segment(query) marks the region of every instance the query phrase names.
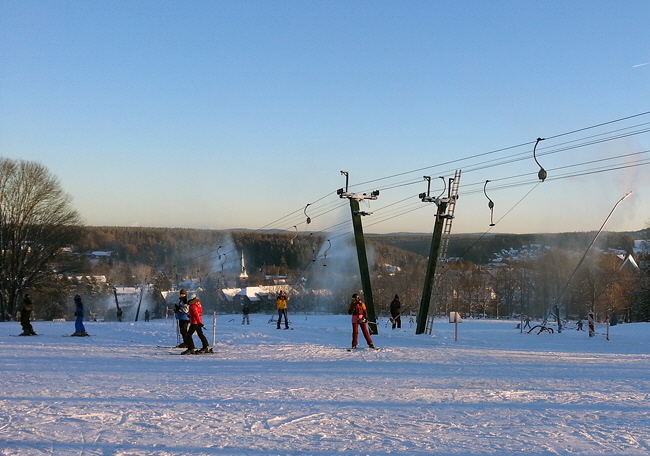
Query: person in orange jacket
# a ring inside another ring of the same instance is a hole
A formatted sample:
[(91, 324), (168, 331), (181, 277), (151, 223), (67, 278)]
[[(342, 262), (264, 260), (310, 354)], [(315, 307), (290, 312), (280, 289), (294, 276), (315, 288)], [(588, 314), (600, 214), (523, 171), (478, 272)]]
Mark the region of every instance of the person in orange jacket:
[[(187, 349), (180, 354), (207, 353), (211, 351), (207, 339), (203, 333), (202, 312), (202, 305), (200, 299), (194, 294), (192, 294), (188, 302), (189, 308), (189, 312), (190, 324), (186, 334), (185, 342)], [(196, 332), (202, 343), (202, 348), (198, 350), (195, 350), (195, 348), (192, 335)]]
[(348, 314), (352, 315), (352, 349), (357, 349), (359, 326), (361, 326), (362, 331), (369, 348), (375, 348), (367, 327), (367, 319), (368, 315), (366, 306), (361, 300), (358, 294), (353, 294), (351, 303), (348, 310)]

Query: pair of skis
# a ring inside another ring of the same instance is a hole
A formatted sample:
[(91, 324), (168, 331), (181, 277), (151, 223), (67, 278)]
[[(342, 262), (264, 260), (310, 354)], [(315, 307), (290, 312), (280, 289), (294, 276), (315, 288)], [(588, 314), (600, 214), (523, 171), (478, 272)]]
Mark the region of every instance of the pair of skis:
[[(378, 347), (366, 347), (362, 349), (369, 350), (373, 350), (378, 351), (381, 349)], [(354, 348), (349, 348), (345, 351), (351, 352), (359, 350), (360, 349)]]

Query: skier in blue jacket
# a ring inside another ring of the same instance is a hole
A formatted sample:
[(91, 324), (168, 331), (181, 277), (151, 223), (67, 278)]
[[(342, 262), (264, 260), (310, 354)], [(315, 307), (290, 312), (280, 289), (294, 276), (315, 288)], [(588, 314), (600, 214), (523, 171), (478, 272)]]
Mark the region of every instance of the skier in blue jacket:
[(75, 333), (72, 334), (72, 336), (89, 336), (85, 329), (83, 322), (84, 316), (84, 309), (82, 301), (80, 295), (75, 295), (74, 299), (76, 307), (74, 315), (76, 316), (75, 323)]
[(187, 348), (185, 341), (187, 336), (188, 328), (190, 322), (189, 311), (189, 307), (187, 297), (187, 292), (185, 289), (181, 289), (179, 295), (179, 302), (175, 306), (175, 313), (178, 325), (178, 330), (180, 334), (181, 342), (177, 347), (180, 348)]

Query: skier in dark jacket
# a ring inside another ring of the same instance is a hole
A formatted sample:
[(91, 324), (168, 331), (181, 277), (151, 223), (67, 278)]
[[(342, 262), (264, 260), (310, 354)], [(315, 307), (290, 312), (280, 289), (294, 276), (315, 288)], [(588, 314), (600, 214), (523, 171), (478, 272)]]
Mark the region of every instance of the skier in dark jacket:
[(190, 319), (189, 314), (189, 307), (187, 297), (187, 292), (185, 289), (181, 289), (179, 295), (179, 302), (175, 306), (175, 313), (178, 325), (178, 330), (180, 334), (181, 339), (181, 343), (176, 347), (181, 348), (187, 348), (185, 341), (186, 340), (189, 323)]
[(75, 321), (75, 333), (72, 334), (72, 336), (77, 336), (81, 337), (84, 336), (88, 336), (83, 322), (84, 318), (84, 309), (82, 300), (80, 295), (75, 295), (74, 299), (76, 308), (74, 314), (76, 318)]
[(244, 303), (242, 308), (243, 316), (242, 325), (246, 323), (246, 324), (250, 324), (250, 320), (249, 315), (250, 311), (248, 303)]
[(399, 298), (396, 293), (394, 298), (390, 305), (391, 320), (392, 324), (392, 329), (401, 328), (401, 304)]
[(28, 294), (25, 294), (22, 307), (20, 312), (21, 316), (20, 320), (23, 331), (21, 336), (29, 336), (36, 335), (30, 321), (33, 306)]

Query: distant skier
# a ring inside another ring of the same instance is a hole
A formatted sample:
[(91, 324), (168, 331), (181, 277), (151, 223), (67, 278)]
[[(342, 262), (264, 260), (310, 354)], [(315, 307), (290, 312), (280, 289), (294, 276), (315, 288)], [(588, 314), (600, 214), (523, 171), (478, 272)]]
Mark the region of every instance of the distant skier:
[(175, 305), (175, 313), (178, 325), (178, 329), (181, 339), (181, 341), (177, 347), (180, 348), (187, 348), (185, 341), (186, 341), (188, 327), (190, 318), (189, 315), (189, 309), (187, 297), (187, 292), (185, 289), (181, 289), (179, 293), (179, 299), (178, 304)]
[(20, 335), (23, 336), (29, 336), (36, 335), (30, 321), (33, 305), (30, 299), (29, 294), (25, 294), (24, 297), (22, 306), (20, 311), (21, 315), (20, 320), (23, 331)]
[(146, 310), (145, 311), (144, 316), (144, 320), (145, 322), (149, 322), (150, 318), (150, 313), (148, 309)]
[(242, 325), (246, 323), (246, 324), (250, 324), (250, 320), (249, 315), (250, 311), (248, 303), (244, 303), (243, 306), (242, 310), (243, 314)]
[(84, 318), (84, 309), (82, 300), (80, 295), (75, 295), (74, 300), (76, 306), (74, 315), (76, 316), (75, 323), (75, 331), (71, 336), (80, 336), (78, 337), (88, 336), (83, 322)]
[(525, 324), (523, 328), (523, 329), (530, 328), (531, 328), (530, 321), (531, 323), (531, 321), (530, 317), (526, 315), (525, 318)]
[(577, 329), (578, 331), (582, 331), (583, 329), (583, 323), (581, 319), (580, 318), (577, 322)]
[(395, 295), (393, 300), (390, 304), (390, 311), (391, 315), (392, 329), (401, 329), (401, 304), (397, 293)]
[[(196, 295), (192, 295), (188, 302), (190, 323), (189, 328), (187, 331), (185, 342), (187, 349), (180, 354), (184, 354), (205, 353), (211, 352), (208, 341), (203, 333), (202, 313), (203, 311), (201, 301)], [(202, 348), (195, 352), (195, 347), (192, 336), (196, 332), (202, 343)]]
[(281, 325), (282, 318), (284, 315), (285, 329), (289, 329), (289, 325), (287, 315), (287, 301), (291, 299), (284, 293), (281, 289), (276, 299), (276, 301), (278, 312), (278, 316), (277, 329), (280, 329)]
[(367, 325), (367, 318), (368, 316), (366, 307), (357, 294), (353, 294), (351, 303), (348, 310), (348, 314), (352, 315), (352, 349), (356, 349), (358, 341), (358, 327), (361, 326), (364, 337), (369, 347), (374, 348), (373, 342), (370, 336)]

